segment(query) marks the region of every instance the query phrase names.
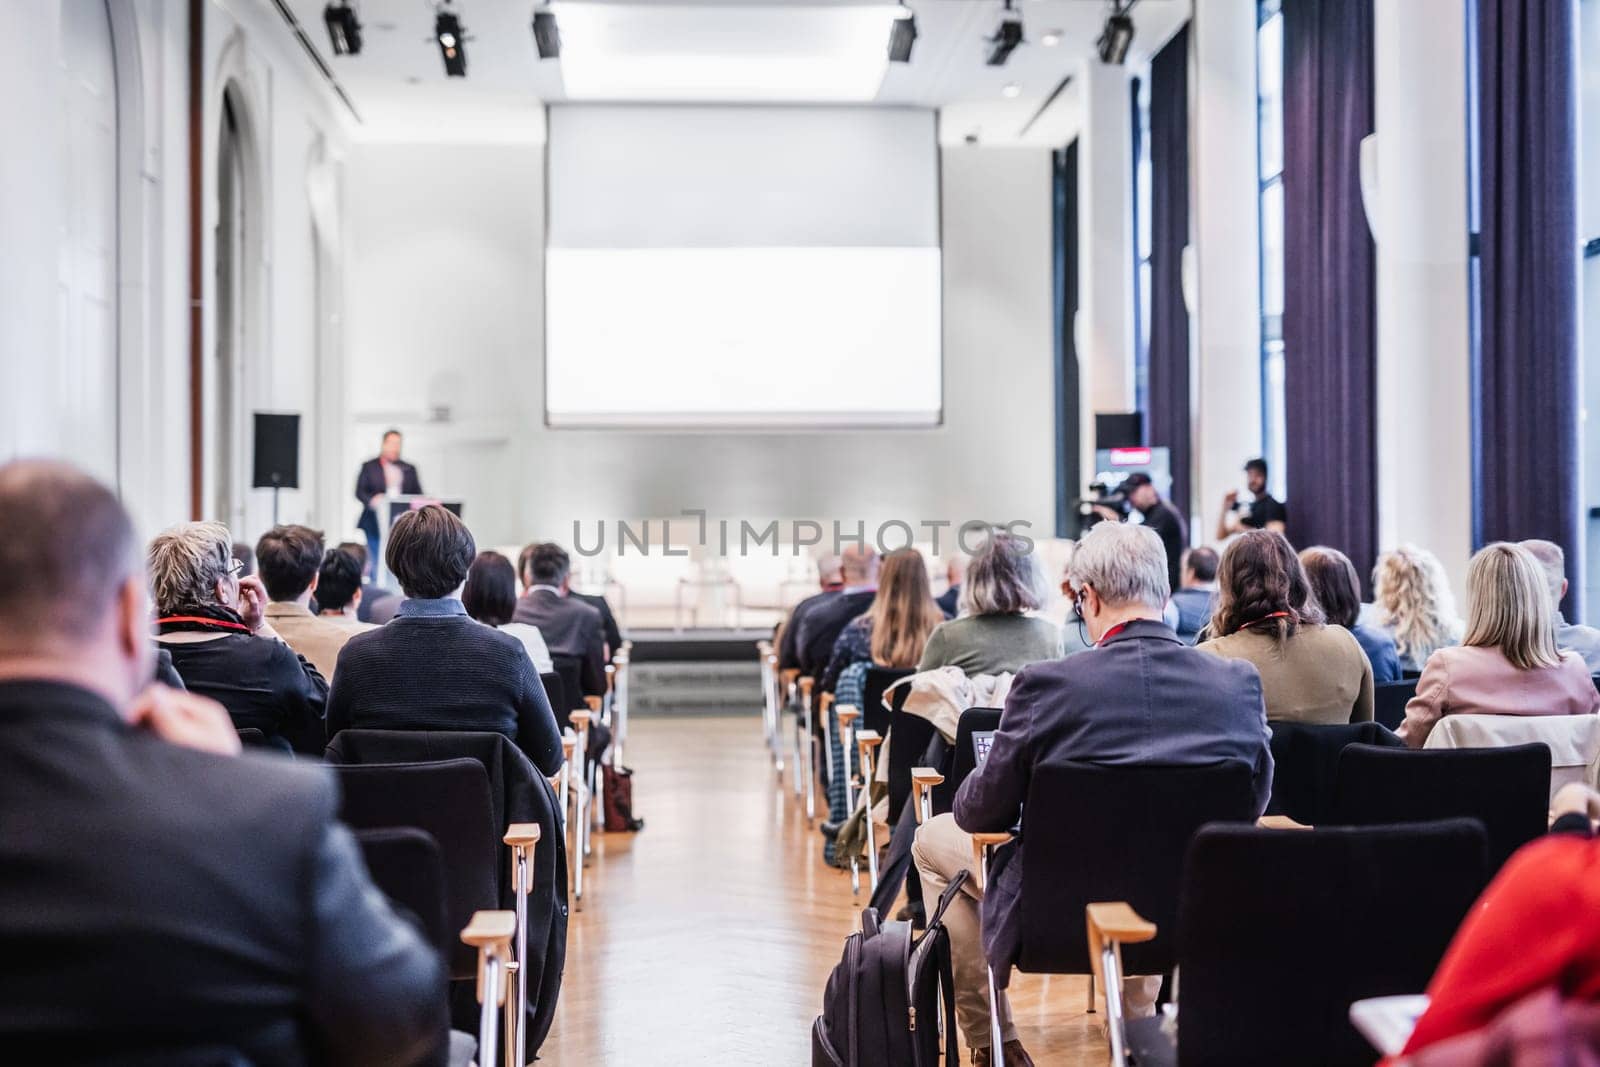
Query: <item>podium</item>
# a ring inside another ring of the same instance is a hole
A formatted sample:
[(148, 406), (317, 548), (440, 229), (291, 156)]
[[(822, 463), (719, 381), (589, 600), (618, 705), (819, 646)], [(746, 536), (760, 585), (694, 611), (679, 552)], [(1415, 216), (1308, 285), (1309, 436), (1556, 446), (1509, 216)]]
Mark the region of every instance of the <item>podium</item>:
[(383, 497), (374, 508), (378, 518), (379, 532), (378, 558), (375, 562), (375, 583), (383, 587), (390, 587), (390, 575), (385, 564), (390, 530), (394, 522), (408, 512), (430, 505), (440, 505), (460, 517), (462, 513), (462, 502), (458, 499), (426, 494), (391, 494)]

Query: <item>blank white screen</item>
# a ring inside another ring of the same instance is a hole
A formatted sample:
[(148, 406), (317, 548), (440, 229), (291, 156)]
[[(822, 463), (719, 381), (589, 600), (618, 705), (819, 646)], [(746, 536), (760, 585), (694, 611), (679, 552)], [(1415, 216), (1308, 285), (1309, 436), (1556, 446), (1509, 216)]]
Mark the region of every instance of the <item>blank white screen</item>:
[(546, 298), (546, 409), (551, 425), (755, 426), (926, 425), (939, 422), (942, 398), (936, 135), (931, 112), (893, 109), (561, 106), (551, 110)]

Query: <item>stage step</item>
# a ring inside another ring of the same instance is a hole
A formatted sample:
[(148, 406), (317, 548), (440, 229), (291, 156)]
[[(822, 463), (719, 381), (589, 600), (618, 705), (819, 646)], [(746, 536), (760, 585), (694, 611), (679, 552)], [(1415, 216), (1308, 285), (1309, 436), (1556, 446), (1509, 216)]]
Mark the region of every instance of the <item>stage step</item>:
[(757, 717), (761, 712), (760, 666), (753, 652), (745, 661), (635, 662), (630, 666), (630, 715), (715, 715), (746, 714)]

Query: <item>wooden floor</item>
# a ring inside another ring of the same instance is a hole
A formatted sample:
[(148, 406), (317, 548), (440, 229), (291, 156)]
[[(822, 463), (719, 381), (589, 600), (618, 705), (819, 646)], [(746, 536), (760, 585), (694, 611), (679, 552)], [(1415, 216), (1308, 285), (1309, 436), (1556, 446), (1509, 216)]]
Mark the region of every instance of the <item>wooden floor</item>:
[[(759, 717), (730, 718), (639, 718), (631, 723), (626, 762), (635, 769), (635, 811), (648, 821), (638, 835), (596, 835), (582, 911), (571, 916), (565, 983), (552, 1030), (541, 1052), (543, 1062), (566, 1065), (808, 1064), (810, 1023), (819, 1011), (825, 981), (867, 897), (852, 898), (847, 874), (822, 864), (818, 833), (808, 830), (791, 792), (779, 794), (763, 747)], [(1102, 1065), (1108, 1060), (1096, 1015), (1084, 1015), (1085, 979), (1017, 976), (1013, 980), (1013, 1003), (1022, 1040), (1039, 1064)]]

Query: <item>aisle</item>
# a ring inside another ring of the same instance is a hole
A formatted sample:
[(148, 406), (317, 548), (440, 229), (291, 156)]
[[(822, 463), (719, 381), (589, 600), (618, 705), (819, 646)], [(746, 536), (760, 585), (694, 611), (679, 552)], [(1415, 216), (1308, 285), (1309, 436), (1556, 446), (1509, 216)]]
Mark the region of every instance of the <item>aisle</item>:
[[(802, 1065), (809, 1062), (809, 1025), (819, 1010), (823, 986), (866, 897), (852, 898), (847, 875), (826, 867), (793, 801), (779, 796), (763, 751), (759, 718), (635, 718), (626, 759), (635, 770), (635, 808), (648, 824), (639, 835), (596, 835), (583, 911), (571, 916), (565, 985), (542, 1063), (670, 1066), (694, 1064)], [(1101, 1065), (1107, 1062), (1094, 1017), (1083, 1015), (1084, 980), (1073, 978), (1039, 979), (1021, 976), (1014, 981), (1021, 1036), (1040, 1064)]]

